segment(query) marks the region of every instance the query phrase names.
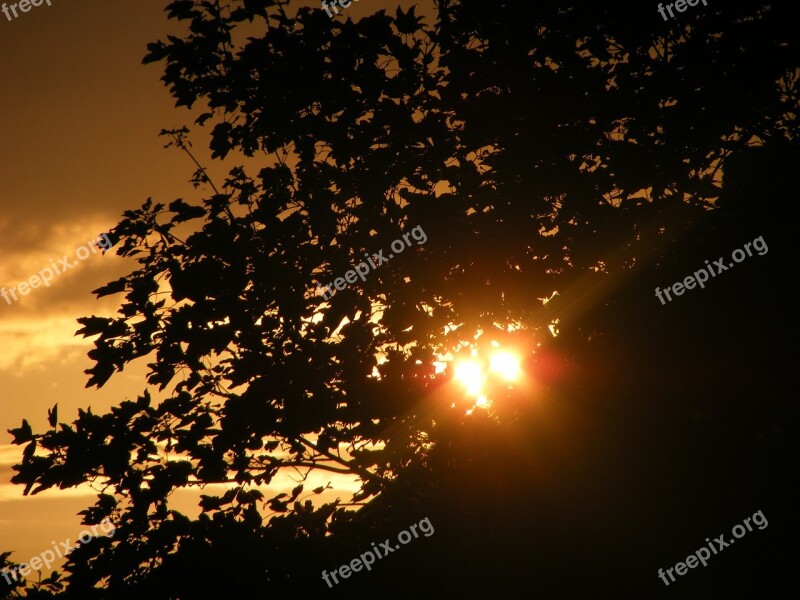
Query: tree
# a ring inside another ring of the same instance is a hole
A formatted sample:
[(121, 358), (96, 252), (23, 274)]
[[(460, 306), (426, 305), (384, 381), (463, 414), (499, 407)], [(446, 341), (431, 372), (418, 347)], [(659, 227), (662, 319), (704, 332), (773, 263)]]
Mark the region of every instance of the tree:
[[(432, 25), (412, 10), (332, 21), (322, 10), (302, 8), (292, 15), (283, 0), (179, 1), (169, 4), (169, 17), (188, 24), (186, 35), (150, 44), (145, 63), (163, 62), (165, 82), (178, 105), (196, 112), (196, 127), (212, 126), (211, 157), (259, 157), (259, 171), (236, 166), (218, 187), (199, 164), (192, 182), (211, 188), (203, 204), (146, 202), (109, 232), (121, 256), (136, 257), (136, 271), (95, 291), (98, 297), (124, 294), (117, 318), (85, 317), (78, 334), (95, 339), (88, 385), (99, 387), (135, 359), (149, 358), (147, 383), (169, 395), (155, 406), (148, 391), (100, 415), (81, 410), (78, 420), (36, 435), (26, 423), (13, 431), (15, 444), (28, 444), (14, 481), (30, 493), (92, 481), (104, 485), (96, 504), (82, 513), (88, 525), (110, 516), (118, 524), (114, 540), (74, 551), (67, 565), (69, 593), (90, 597), (196, 598), (257, 589), (292, 589), (329, 549), (328, 533), (345, 536), (360, 517), (344, 503), (312, 504), (303, 485), (266, 501), (259, 489), (284, 468), (354, 474), (364, 485), (352, 502), (370, 507), (403, 504), (402, 492), (428, 490), (451, 449), (491, 422), (451, 409), (450, 372), (438, 373), (433, 363), (444, 354), (482, 347), (499, 338), (539, 349), (553, 345), (551, 327), (564, 331), (565, 361), (578, 354), (589, 332), (571, 327), (593, 302), (602, 302), (629, 274), (658, 259), (717, 207), (725, 166), (758, 146), (797, 141), (797, 43), (786, 6), (744, 3), (692, 13), (666, 24), (596, 3), (438, 1)], [(320, 289), (417, 226), (428, 237), (323, 301)], [(208, 483), (234, 483), (230, 492), (203, 496), (201, 517), (192, 520), (169, 506), (172, 491)], [(208, 568), (241, 568), (243, 560), (252, 565), (238, 581), (192, 581), (176, 575)], [(187, 127), (162, 132), (191, 156)], [(463, 446), (454, 456), (470, 460)]]

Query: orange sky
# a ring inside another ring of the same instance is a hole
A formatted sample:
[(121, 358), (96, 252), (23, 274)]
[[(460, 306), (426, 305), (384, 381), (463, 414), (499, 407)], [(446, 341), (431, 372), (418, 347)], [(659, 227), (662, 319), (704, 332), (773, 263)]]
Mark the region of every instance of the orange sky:
[[(191, 124), (193, 120), (184, 108), (178, 111), (160, 80), (161, 64), (141, 66), (147, 43), (163, 37), (177, 25), (166, 20), (163, 10), (168, 0), (54, 0), (49, 8), (45, 3), (9, 22), (0, 14), (0, 244), (0, 287), (13, 288), (66, 254), (75, 262), (75, 250), (113, 226), (125, 210), (139, 207), (148, 196), (166, 203), (178, 197), (193, 199), (202, 196), (187, 183), (194, 166), (176, 150), (164, 150), (159, 130)], [(49, 287), (34, 289), (11, 305), (0, 298), (0, 389), (2, 393), (0, 429), (4, 432), (27, 418), (38, 433), (46, 428), (46, 409), (59, 402), (59, 420), (70, 422), (77, 416), (77, 407), (92, 406), (96, 413), (143, 391), (144, 360), (116, 376), (100, 391), (84, 388), (90, 343), (73, 336), (78, 316), (113, 313), (117, 304), (113, 298), (97, 302), (89, 291), (125, 273), (131, 265), (112, 254), (95, 254), (53, 279)], [(15, 550), (11, 560), (24, 562), (51, 546), (51, 540), (74, 539), (82, 529), (77, 512), (94, 502), (88, 491), (49, 492), (35, 497), (22, 497), (22, 487), (10, 485), (11, 466), (20, 460), (21, 448), (9, 445), (11, 436), (0, 433), (0, 551)], [(398, 5), (376, 0), (361, 0), (346, 11), (356, 18), (379, 8)], [(199, 160), (209, 166), (206, 138), (194, 133), (194, 151)], [(209, 169), (213, 177), (232, 166), (218, 164)], [(294, 485), (287, 478), (281, 486)]]

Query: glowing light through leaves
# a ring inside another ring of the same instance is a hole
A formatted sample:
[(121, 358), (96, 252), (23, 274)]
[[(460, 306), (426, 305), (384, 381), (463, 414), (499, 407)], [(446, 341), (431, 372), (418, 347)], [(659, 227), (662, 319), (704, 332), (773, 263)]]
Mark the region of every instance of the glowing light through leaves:
[(465, 359), (456, 363), (455, 368), (455, 378), (466, 388), (467, 394), (474, 396), (480, 395), (483, 387), (483, 382), (485, 378), (483, 367), (477, 360), (469, 359)]
[(490, 360), (490, 371), (491, 371), (506, 381), (514, 381), (518, 379), (521, 373), (520, 360), (516, 355), (506, 351), (501, 351), (493, 354)]
[[(490, 354), (488, 362), (484, 359), (480, 358), (477, 350), (472, 350), (472, 355), (468, 358), (457, 359), (454, 364), (454, 379), (464, 390), (467, 396), (474, 398), (474, 404), (468, 409), (466, 414), (472, 414), (475, 409), (488, 409), (493, 403), (489, 397), (492, 385), (506, 386), (522, 378), (521, 359), (516, 353), (506, 350), (497, 349)], [(496, 349), (500, 344), (493, 343)]]
[(489, 407), (491, 403), (485, 395), (480, 395), (476, 400), (475, 404), (477, 408), (482, 408), (484, 409)]

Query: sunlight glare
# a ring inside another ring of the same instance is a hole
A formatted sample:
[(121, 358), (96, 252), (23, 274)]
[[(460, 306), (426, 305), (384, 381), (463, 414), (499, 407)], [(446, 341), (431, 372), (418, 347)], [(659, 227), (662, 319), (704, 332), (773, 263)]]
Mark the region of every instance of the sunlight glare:
[(468, 394), (476, 396), (480, 394), (483, 386), (483, 370), (481, 365), (478, 361), (472, 360), (464, 360), (457, 363), (455, 367), (455, 377), (466, 389)]
[(485, 395), (480, 395), (476, 400), (475, 406), (484, 409), (489, 407), (491, 403)]
[(521, 371), (519, 358), (515, 355), (506, 351), (494, 353), (490, 361), (490, 369), (499, 375), (504, 379), (508, 381), (515, 381), (519, 376)]

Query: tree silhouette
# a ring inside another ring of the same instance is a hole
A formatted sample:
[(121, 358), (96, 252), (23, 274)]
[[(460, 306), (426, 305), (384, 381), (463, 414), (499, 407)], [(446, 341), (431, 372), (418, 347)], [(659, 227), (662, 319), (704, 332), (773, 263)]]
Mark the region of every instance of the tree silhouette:
[[(501, 340), (527, 349), (527, 366), (585, 365), (612, 318), (605, 304), (649, 268), (666, 269), (675, 247), (698, 233), (715, 214), (729, 212), (727, 180), (774, 148), (797, 155), (798, 43), (788, 3), (743, 2), (686, 13), (664, 24), (651, 6), (628, 9), (585, 2), (439, 1), (431, 24), (412, 9), (351, 20), (277, 0), (216, 2), (184, 0), (169, 4), (169, 17), (187, 24), (185, 35), (150, 44), (144, 63), (164, 63), (164, 81), (178, 105), (194, 111), (197, 127), (211, 127), (211, 157), (259, 164), (259, 170), (237, 165), (218, 186), (199, 163), (192, 182), (211, 188), (203, 204), (146, 202), (109, 232), (119, 255), (136, 259), (135, 271), (95, 291), (98, 297), (123, 294), (117, 318), (82, 317), (80, 335), (95, 338), (88, 386), (101, 386), (135, 359), (148, 358), (147, 383), (168, 396), (156, 404), (147, 391), (101, 415), (81, 410), (77, 420), (37, 435), (26, 423), (12, 431), (15, 444), (28, 444), (13, 481), (25, 485), (25, 494), (93, 482), (104, 487), (95, 505), (81, 513), (88, 525), (111, 517), (118, 526), (114, 538), (79, 548), (67, 559), (67, 590), (28, 590), (28, 597), (209, 598), (318, 587), (320, 566), (343, 564), (367, 540), (398, 527), (387, 515), (415, 515), (470, 494), (453, 471), (474, 468), (498, 497), (524, 459), (511, 456), (499, 475), (492, 470), (531, 417), (523, 391), (508, 389), (494, 412), (467, 415), (435, 363), (441, 356)], [(352, 502), (314, 503), (302, 482), (290, 493), (267, 498), (258, 490), (283, 470), (352, 474), (363, 484)], [(324, 301), (321, 288), (417, 226), (428, 236)], [(197, 520), (182, 514), (169, 503), (174, 490), (213, 483), (234, 484), (226, 493), (203, 495)], [(550, 389), (575, 392), (594, 377), (583, 371), (572, 384), (555, 376)], [(161, 132), (192, 157), (186, 127)], [(621, 303), (615, 316), (624, 321), (638, 305)]]

